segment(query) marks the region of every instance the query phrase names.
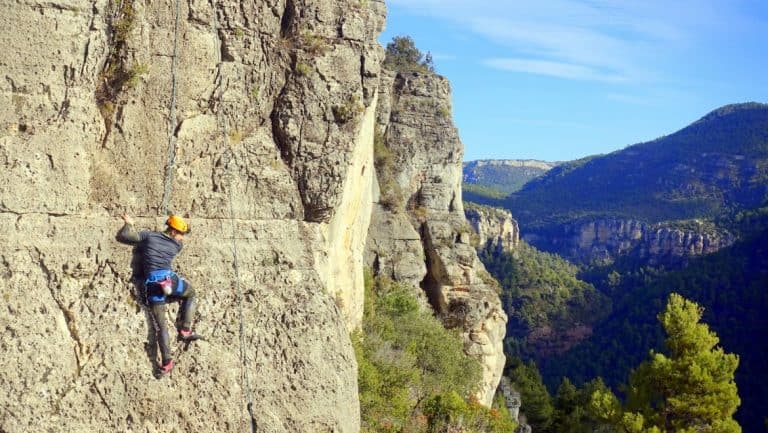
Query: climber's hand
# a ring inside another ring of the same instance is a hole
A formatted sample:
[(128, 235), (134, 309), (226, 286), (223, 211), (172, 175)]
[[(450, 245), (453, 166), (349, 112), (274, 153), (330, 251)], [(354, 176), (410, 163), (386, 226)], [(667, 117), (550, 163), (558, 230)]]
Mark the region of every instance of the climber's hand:
[(134, 220), (127, 214), (123, 214), (122, 217), (123, 221), (127, 224), (132, 225), (134, 225)]

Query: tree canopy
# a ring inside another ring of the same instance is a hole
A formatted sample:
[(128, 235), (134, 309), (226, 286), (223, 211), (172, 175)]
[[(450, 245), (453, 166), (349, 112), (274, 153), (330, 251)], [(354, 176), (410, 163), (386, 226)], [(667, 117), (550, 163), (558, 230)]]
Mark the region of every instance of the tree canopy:
[(395, 36), (391, 42), (387, 44), (386, 51), (386, 56), (384, 62), (384, 67), (400, 72), (434, 72), (434, 65), (431, 53), (427, 52), (426, 54), (422, 53), (416, 46), (414, 40), (409, 36)]
[(629, 433), (691, 433), (698, 432), (741, 433), (741, 427), (732, 417), (740, 403), (734, 376), (739, 360), (737, 355), (727, 354), (718, 346), (719, 338), (706, 324), (700, 323), (703, 311), (699, 305), (673, 293), (670, 297), (665, 311), (658, 316), (668, 337), (665, 342), (668, 355), (651, 351), (650, 359), (642, 363), (631, 375), (626, 404), (622, 407), (617, 398), (610, 390), (594, 392), (592, 401), (593, 409), (611, 424)]

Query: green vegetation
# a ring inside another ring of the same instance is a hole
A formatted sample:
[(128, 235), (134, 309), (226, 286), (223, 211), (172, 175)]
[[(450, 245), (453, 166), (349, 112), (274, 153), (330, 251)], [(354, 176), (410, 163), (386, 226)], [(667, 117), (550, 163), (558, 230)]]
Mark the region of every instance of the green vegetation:
[(296, 65), (295, 69), (297, 73), (301, 76), (306, 76), (310, 74), (312, 70), (310, 65), (307, 64), (307, 63), (299, 62)]
[(764, 208), (740, 212), (728, 220), (728, 227), (743, 238), (731, 247), (710, 255), (694, 259), (683, 269), (667, 269), (641, 265), (628, 258), (621, 259), (612, 265), (588, 269), (581, 276), (612, 297), (614, 306), (612, 314), (596, 325), (591, 336), (565, 354), (540, 365), (545, 382), (551, 387), (556, 385), (560, 377), (567, 376), (577, 384), (598, 376), (603, 377), (610, 386), (617, 387), (626, 379), (631, 369), (640, 363), (649, 350), (661, 351), (665, 334), (653, 313), (662, 309), (665, 300), (673, 290), (705, 307), (704, 318), (719, 336), (725, 350), (740, 355), (740, 365), (735, 375), (743, 403), (736, 414), (736, 418), (747, 432), (762, 432), (764, 414), (768, 413), (768, 385), (753, 378), (768, 376), (768, 369), (761, 345), (754, 342), (768, 341), (768, 323), (764, 317), (768, 305), (768, 213)]
[(541, 376), (533, 362), (524, 363), (519, 358), (513, 357), (509, 358), (505, 373), (512, 383), (514, 388), (520, 393), (521, 401), (520, 413), (531, 426), (534, 432), (545, 433), (619, 433), (610, 428), (592, 408), (592, 399), (594, 394), (610, 392), (609, 388), (599, 378), (585, 384), (582, 388), (578, 388), (564, 377), (553, 398), (542, 382)]
[(364, 112), (364, 107), (357, 94), (351, 94), (345, 102), (341, 105), (332, 107), (332, 111), (335, 119), (338, 123), (346, 123), (360, 115)]
[(429, 52), (425, 55), (417, 48), (413, 39), (409, 36), (395, 36), (391, 42), (387, 44), (386, 50), (386, 54), (383, 66), (388, 69), (399, 72), (415, 72), (430, 73), (434, 72), (434, 66), (432, 57)]
[(543, 176), (530, 182), (506, 200), (505, 206), (515, 212), (522, 227), (529, 231), (537, 231), (582, 217), (614, 216), (638, 219), (650, 223), (697, 218), (710, 219), (738, 210), (761, 205), (768, 197), (765, 186), (768, 175), (768, 104), (743, 104), (718, 110), (680, 131), (653, 141), (632, 146), (604, 156), (591, 157), (558, 166)]
[(405, 287), (382, 279), (373, 280), (369, 272), (366, 276), (366, 299), (362, 329), (353, 335), (359, 374), (358, 382), (361, 407), (362, 433), (391, 432), (432, 433), (452, 431), (472, 432), (512, 432), (515, 428), (506, 410), (488, 409), (478, 404), (471, 397), (481, 376), (481, 368), (478, 362), (464, 354), (462, 341), (456, 332), (446, 330), (438, 319), (420, 306), (412, 291), (418, 289)]
[(501, 199), (512, 193), (520, 190), (526, 183), (543, 175), (548, 171), (547, 166), (552, 166), (556, 164), (537, 161), (521, 161), (517, 164), (504, 164), (502, 160), (497, 162), (483, 161), (471, 161), (463, 164), (463, 190), (496, 199)]
[(596, 393), (608, 392), (609, 388), (598, 378), (585, 384), (582, 388), (578, 388), (570, 382), (567, 378), (563, 378), (553, 401), (554, 410), (552, 423), (549, 431), (559, 433), (591, 433), (599, 431), (605, 433), (612, 433), (594, 412), (591, 405), (592, 397)]
[(715, 232), (719, 230), (713, 220), (708, 220), (695, 218), (695, 219), (680, 220), (668, 221), (663, 223), (663, 226), (667, 228), (700, 233), (705, 232)]
[(462, 187), (463, 191), (463, 195), (466, 200), (480, 204), (487, 204), (483, 202), (494, 202), (493, 200), (504, 199), (508, 194), (501, 189), (497, 189), (493, 186), (478, 185), (465, 183)]
[(329, 50), (330, 46), (326, 38), (312, 33), (308, 31), (306, 31), (301, 34), (300, 41), (301, 47), (309, 53), (315, 56), (320, 56), (324, 54)]
[(136, 86), (141, 78), (149, 73), (149, 66), (146, 64), (138, 64), (131, 67), (128, 72), (128, 78), (126, 84), (127, 88), (132, 88)]
[(657, 316), (668, 336), (666, 340), (667, 354), (652, 352), (649, 358), (633, 371), (623, 400), (619, 399), (598, 377), (579, 388), (566, 378), (561, 381), (553, 399), (549, 394), (533, 362), (525, 363), (514, 357), (509, 361), (506, 373), (521, 396), (522, 403), (521, 412), (537, 433), (696, 433), (701, 432), (736, 433), (742, 430), (732, 417), (740, 401), (733, 375), (739, 362), (737, 355), (726, 353), (718, 344), (718, 337), (707, 325), (700, 323), (703, 310), (695, 303), (673, 293), (664, 311)]
[(556, 330), (564, 330), (572, 328), (575, 323), (590, 324), (607, 315), (610, 306), (607, 298), (595, 290), (594, 286), (577, 278), (578, 268), (556, 255), (542, 252), (522, 241), (512, 254), (504, 253), (498, 256), (495, 252), (485, 250), (480, 253), (480, 258), (492, 276), (498, 280), (502, 287), (502, 304), (509, 317), (505, 345), (508, 355), (535, 357), (536, 353), (527, 343), (527, 334), (534, 329), (549, 326)]
[(109, 131), (111, 122), (117, 109), (119, 96), (124, 89), (136, 86), (141, 78), (149, 72), (149, 67), (145, 64), (135, 64), (129, 67), (127, 49), (127, 40), (135, 24), (136, 17), (133, 0), (126, 0), (119, 2), (110, 0), (108, 7), (109, 51), (102, 70), (99, 75), (99, 84), (95, 93), (96, 100), (101, 114)]
[(473, 400), (467, 401), (454, 392), (436, 395), (425, 401), (423, 414), (426, 418), (426, 427), (423, 431), (432, 433), (453, 432), (479, 433), (492, 432), (514, 432), (517, 426), (511, 418), (501, 397), (497, 397), (493, 408), (488, 409)]
[(535, 365), (532, 361), (526, 364), (516, 358), (512, 358), (508, 365), (506, 374), (520, 393), (521, 397), (521, 412), (523, 412), (528, 422), (536, 432), (543, 431), (547, 431), (552, 422), (554, 410), (549, 393), (543, 383), (539, 372)]
[(379, 203), (392, 212), (402, 212), (406, 201), (405, 194), (396, 179), (395, 174), (395, 156), (391, 149), (387, 147), (385, 135), (377, 126), (374, 135), (374, 161), (380, 192)]
[(629, 433), (689, 433), (700, 432), (741, 433), (741, 428), (732, 417), (740, 403), (734, 378), (734, 373), (739, 362), (737, 355), (727, 354), (718, 345), (719, 339), (706, 324), (699, 323), (703, 312), (701, 307), (677, 294), (672, 293), (664, 312), (658, 317), (668, 336), (666, 343), (668, 354), (650, 352), (650, 359), (642, 363), (631, 375), (626, 404), (622, 405), (614, 394), (608, 390), (595, 392), (592, 399), (593, 409), (609, 424)]

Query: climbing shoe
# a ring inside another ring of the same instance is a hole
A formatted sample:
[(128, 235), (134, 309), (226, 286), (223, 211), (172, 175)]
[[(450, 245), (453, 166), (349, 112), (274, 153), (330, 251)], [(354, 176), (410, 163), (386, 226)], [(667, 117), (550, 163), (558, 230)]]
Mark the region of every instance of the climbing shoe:
[(192, 341), (196, 340), (201, 339), (201, 337), (193, 331), (187, 328), (183, 328), (179, 330), (179, 338), (184, 341)]
[(169, 373), (173, 368), (175, 364), (173, 360), (169, 359), (164, 362), (160, 368), (160, 373), (164, 375)]

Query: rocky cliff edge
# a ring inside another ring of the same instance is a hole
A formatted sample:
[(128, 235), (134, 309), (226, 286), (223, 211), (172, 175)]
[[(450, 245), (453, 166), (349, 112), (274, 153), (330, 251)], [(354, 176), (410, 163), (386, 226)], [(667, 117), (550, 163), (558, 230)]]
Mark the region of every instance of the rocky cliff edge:
[(465, 218), (461, 192), (463, 146), (451, 118), (450, 85), (444, 77), (431, 73), (383, 73), (377, 116), (377, 190), (373, 191), (376, 203), (369, 232), (366, 260), (377, 274), (413, 285), (447, 327), (459, 330), (464, 338), (466, 352), (479, 360), (483, 368), (483, 381), (477, 393), (478, 400), (489, 406), (498, 385), (505, 362), (502, 344), (507, 318), (500, 304), (497, 284), (484, 268), (471, 242), (472, 228)]
[[(382, 49), (375, 41), (385, 21), (382, 1), (257, 0), (253, 1), (25, 0), (0, 4), (0, 40), (2, 44), (0, 92), (0, 286), (5, 306), (0, 315), (2, 358), (0, 362), (0, 431), (86, 431), (357, 432), (359, 425), (355, 359), (347, 334), (362, 315), (362, 254), (371, 204), (373, 119)], [(170, 376), (158, 381), (151, 373), (156, 357), (147, 315), (136, 301), (131, 269), (132, 250), (114, 240), (122, 211), (133, 215), (142, 228), (159, 229), (168, 210), (186, 214), (194, 229), (176, 263), (180, 272), (190, 278), (200, 297), (197, 330), (209, 340), (173, 348), (178, 363)]]

